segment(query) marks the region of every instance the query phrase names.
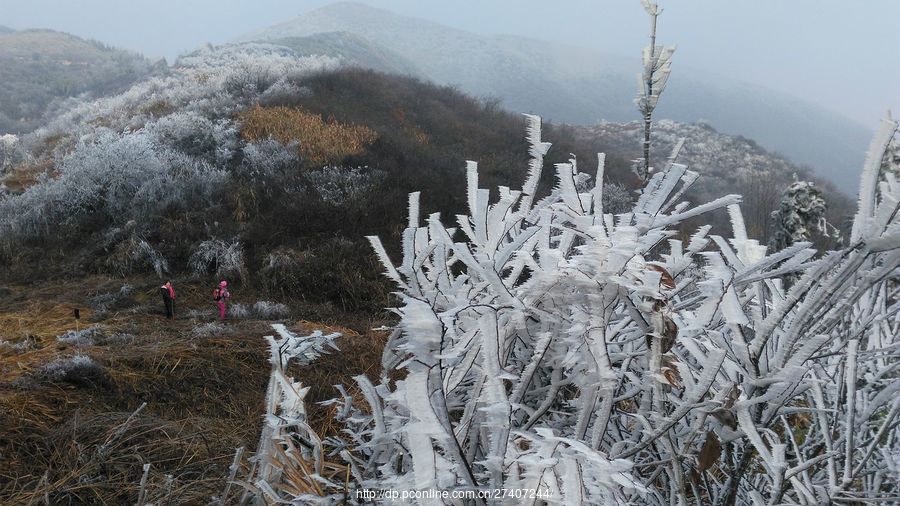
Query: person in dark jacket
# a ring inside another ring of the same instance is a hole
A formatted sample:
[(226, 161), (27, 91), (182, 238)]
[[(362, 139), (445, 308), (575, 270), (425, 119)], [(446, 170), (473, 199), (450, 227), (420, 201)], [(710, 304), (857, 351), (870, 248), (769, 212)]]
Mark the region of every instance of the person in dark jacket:
[(174, 319), (174, 304), (176, 296), (173, 286), (169, 280), (159, 288), (163, 299), (166, 317), (169, 319)]

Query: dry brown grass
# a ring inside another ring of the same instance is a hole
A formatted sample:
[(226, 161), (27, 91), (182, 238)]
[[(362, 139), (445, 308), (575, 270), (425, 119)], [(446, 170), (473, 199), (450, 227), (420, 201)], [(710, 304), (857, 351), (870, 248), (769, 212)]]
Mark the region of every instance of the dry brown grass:
[(29, 187), (33, 185), (39, 181), (40, 177), (51, 172), (53, 168), (53, 162), (49, 159), (42, 159), (36, 162), (21, 164), (13, 168), (0, 178), (0, 183), (4, 184), (11, 193), (19, 193), (23, 192)]
[(315, 164), (338, 163), (350, 156), (361, 154), (378, 137), (374, 131), (365, 126), (345, 125), (333, 120), (324, 121), (321, 116), (297, 108), (283, 107), (264, 107), (257, 105), (238, 114), (238, 119), (241, 123), (241, 135), (244, 140), (253, 141), (272, 138), (284, 144), (298, 141), (300, 154)]
[[(116, 290), (123, 280), (93, 278), (55, 285), (13, 286), (0, 307), (0, 335), (14, 344), (29, 340), (29, 347), (0, 347), (0, 504), (111, 504), (136, 503), (144, 463), (151, 464), (145, 493), (148, 501), (160, 504), (206, 504), (211, 496), (222, 493), (236, 447), (247, 448), (237, 478), (244, 479), (261, 430), (264, 397), (269, 371), (266, 345), (261, 336), (272, 333), (268, 322), (247, 320), (227, 322), (227, 334), (201, 339), (190, 333), (197, 321), (185, 317), (191, 308), (212, 312), (207, 285), (178, 283), (177, 320), (168, 322), (159, 313), (155, 281), (130, 280), (136, 288), (132, 307), (103, 315), (91, 313), (86, 300), (95, 292)], [(312, 387), (307, 400), (311, 426), (322, 438), (337, 434), (340, 428), (331, 424), (332, 409), (315, 403), (338, 395), (332, 385), (342, 383), (354, 394), (352, 376), (378, 371), (385, 336), (357, 327), (364, 332), (300, 321), (288, 326), (300, 334), (317, 329), (345, 334), (338, 342), (343, 352), (328, 355), (309, 368), (293, 371), (299, 381)], [(103, 368), (103, 382), (51, 382), (37, 374), (45, 363), (77, 354), (88, 355)], [(55, 337), (75, 327), (72, 308), (81, 308), (83, 326), (96, 319), (109, 332), (128, 332), (132, 339), (95, 345), (74, 346), (58, 342)], [(327, 474), (340, 482), (341, 464), (325, 462)], [(241, 496), (238, 487), (231, 488), (230, 502)], [(303, 468), (296, 467), (289, 472), (302, 474)], [(132, 417), (143, 402), (148, 405)]]

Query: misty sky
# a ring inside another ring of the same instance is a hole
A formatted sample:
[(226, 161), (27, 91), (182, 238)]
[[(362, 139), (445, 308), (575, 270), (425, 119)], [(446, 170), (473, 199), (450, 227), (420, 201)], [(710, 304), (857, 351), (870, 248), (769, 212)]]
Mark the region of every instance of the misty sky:
[[(679, 46), (674, 63), (722, 74), (809, 99), (873, 128), (888, 107), (900, 114), (900, 0), (693, 0), (689, 1), (659, 0), (665, 11), (660, 19), (659, 41)], [(65, 31), (172, 61), (176, 55), (207, 43), (223, 43), (249, 31), (285, 20), (331, 2), (324, 0), (0, 0), (0, 24), (17, 29), (39, 27)], [(480, 33), (507, 33), (592, 47), (616, 53), (638, 57), (646, 35), (646, 18), (638, 0), (560, 0), (553, 2), (530, 0), (366, 0), (362, 3)]]

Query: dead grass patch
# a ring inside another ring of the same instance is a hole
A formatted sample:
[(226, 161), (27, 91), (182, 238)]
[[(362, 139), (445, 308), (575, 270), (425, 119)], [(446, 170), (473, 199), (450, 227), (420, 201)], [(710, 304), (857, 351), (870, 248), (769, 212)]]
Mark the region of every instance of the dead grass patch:
[(308, 112), (301, 109), (281, 106), (275, 107), (263, 107), (258, 105), (239, 113), (238, 119), (241, 123), (241, 135), (245, 140), (254, 141), (272, 138), (284, 144), (299, 143), (299, 151), (301, 155), (316, 164), (339, 163), (347, 157), (363, 153), (365, 149), (377, 139), (376, 132), (364, 126), (346, 125), (333, 120), (326, 121), (319, 115)]
[[(273, 332), (268, 322), (250, 320), (226, 321), (229, 335), (197, 338), (190, 333), (197, 320), (185, 316), (194, 309), (212, 309), (206, 283), (177, 283), (176, 321), (167, 321), (162, 317), (156, 281), (97, 278), (37, 286), (12, 286), (0, 311), (1, 332), (18, 342), (29, 336), (34, 346), (20, 351), (0, 346), (0, 482), (0, 504), (120, 504), (137, 502), (144, 464), (150, 464), (145, 497), (156, 504), (207, 504), (211, 496), (222, 493), (236, 447), (246, 448), (237, 479), (245, 478), (260, 433), (269, 368), (267, 344), (261, 337)], [(297, 333), (309, 333), (316, 329), (344, 334), (337, 342), (342, 351), (326, 355), (311, 366), (291, 373), (311, 389), (307, 405), (311, 427), (323, 438), (339, 434), (340, 427), (333, 423), (334, 406), (322, 406), (317, 403), (339, 395), (333, 384), (344, 384), (352, 396), (359, 397), (352, 377), (362, 373), (376, 377), (386, 336), (382, 332), (364, 331), (302, 320), (288, 326)], [(134, 307), (97, 315), (107, 332), (127, 331), (134, 339), (78, 347), (58, 342), (55, 337), (75, 327), (72, 308), (82, 309), (82, 329), (94, 315), (88, 306), (89, 299), (99, 293), (118, 290), (126, 280), (134, 286)], [(75, 384), (41, 381), (25, 384), (20, 380), (34, 376), (44, 364), (77, 354), (87, 355), (102, 366), (108, 382)], [(345, 468), (339, 463), (324, 463), (328, 474), (338, 481)], [(256, 297), (242, 289), (235, 292), (248, 301)], [(238, 487), (231, 487), (231, 500), (241, 495)], [(353, 324), (359, 330), (372, 326), (360, 321)], [(132, 413), (145, 402), (146, 406), (134, 417)]]

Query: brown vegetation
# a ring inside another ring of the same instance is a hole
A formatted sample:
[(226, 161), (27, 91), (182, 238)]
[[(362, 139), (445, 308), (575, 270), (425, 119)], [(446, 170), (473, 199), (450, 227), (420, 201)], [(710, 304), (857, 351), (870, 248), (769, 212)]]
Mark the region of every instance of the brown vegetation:
[(263, 107), (258, 105), (240, 113), (237, 117), (241, 123), (241, 135), (245, 140), (254, 141), (272, 138), (284, 144), (298, 142), (300, 154), (315, 164), (338, 163), (350, 156), (360, 154), (377, 139), (377, 134), (366, 126), (346, 125), (333, 120), (325, 121), (319, 115), (307, 112), (299, 108), (283, 107)]
[(15, 167), (9, 171), (0, 178), (0, 183), (4, 184), (11, 193), (20, 193), (39, 181), (42, 176), (52, 171), (53, 165), (51, 160), (45, 159), (35, 163), (24, 163)]
[[(245, 476), (259, 436), (269, 367), (263, 335), (272, 334), (268, 322), (253, 320), (228, 321), (219, 336), (199, 337), (191, 331), (200, 322), (214, 320), (205, 285), (178, 284), (177, 319), (169, 322), (162, 317), (155, 282), (132, 281), (137, 287), (128, 306), (105, 312), (92, 312), (87, 303), (93, 292), (115, 291), (122, 281), (90, 277), (76, 283), (10, 287), (0, 314), (0, 392), (0, 504), (134, 503), (138, 497), (144, 464), (150, 464), (145, 495), (148, 501), (160, 504), (204, 504), (224, 490), (235, 448), (245, 447), (238, 479)], [(299, 320), (288, 326), (300, 334), (318, 328), (344, 334), (337, 342), (342, 351), (322, 358), (313, 368), (293, 371), (298, 380), (312, 387), (307, 399), (311, 425), (323, 437), (337, 435), (338, 427), (330, 425), (332, 407), (319, 406), (316, 402), (338, 396), (333, 384), (352, 385), (352, 376), (377, 370), (385, 336), (369, 331), (374, 322), (356, 322), (355, 330)], [(89, 356), (100, 370), (93, 375), (53, 380), (39, 374), (47, 363), (79, 355)], [(100, 324), (109, 338), (90, 344), (74, 344), (58, 341), (55, 336), (94, 324)], [(251, 302), (256, 294), (246, 293), (237, 287), (234, 302)], [(241, 495), (240, 487), (231, 487), (229, 503)], [(82, 319), (77, 323), (72, 313), (79, 307)], [(190, 319), (189, 309), (199, 310), (202, 314)]]

